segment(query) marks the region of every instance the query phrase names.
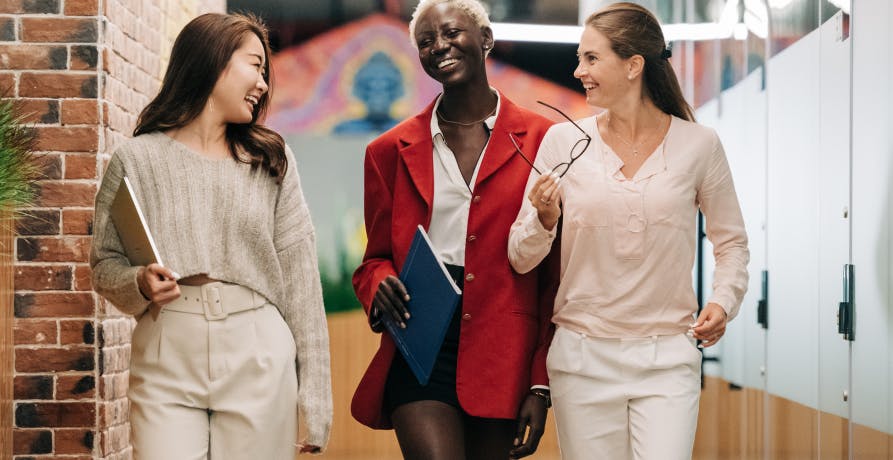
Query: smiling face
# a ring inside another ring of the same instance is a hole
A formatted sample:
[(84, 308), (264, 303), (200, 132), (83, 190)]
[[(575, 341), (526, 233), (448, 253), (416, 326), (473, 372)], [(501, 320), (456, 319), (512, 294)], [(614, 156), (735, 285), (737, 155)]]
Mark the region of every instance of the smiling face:
[(467, 83), (477, 78), (486, 78), (484, 61), (487, 49), (491, 48), (493, 44), (492, 32), (489, 27), (479, 27), (469, 15), (460, 9), (448, 3), (434, 5), (420, 16), (415, 24), (414, 37), (418, 47), (420, 63), (427, 74), (446, 87)]
[(628, 77), (635, 74), (635, 70), (628, 59), (623, 59), (612, 50), (610, 42), (607, 37), (591, 26), (586, 26), (582, 35), (578, 49), (578, 64), (573, 75), (580, 80), (586, 92), (587, 104), (598, 107), (609, 108), (634, 87), (633, 80)]
[(248, 33), (242, 42), (241, 46), (234, 52), (216, 83), (209, 98), (209, 107), (227, 123), (245, 124), (254, 120), (260, 100), (268, 92), (268, 85), (265, 78), (267, 56), (261, 41), (254, 33)]

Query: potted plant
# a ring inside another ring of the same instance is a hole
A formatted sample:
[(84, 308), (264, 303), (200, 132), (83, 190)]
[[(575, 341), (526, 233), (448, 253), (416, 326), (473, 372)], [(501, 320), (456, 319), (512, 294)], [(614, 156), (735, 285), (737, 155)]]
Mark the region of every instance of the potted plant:
[(22, 210), (33, 202), (35, 195), (34, 184), (41, 175), (42, 168), (32, 152), (35, 138), (34, 131), (25, 125), (12, 99), (2, 99), (0, 103), (0, 447), (0, 458), (12, 458), (12, 423), (13, 363), (13, 303), (14, 299), (13, 276), (13, 250), (15, 239), (15, 220)]

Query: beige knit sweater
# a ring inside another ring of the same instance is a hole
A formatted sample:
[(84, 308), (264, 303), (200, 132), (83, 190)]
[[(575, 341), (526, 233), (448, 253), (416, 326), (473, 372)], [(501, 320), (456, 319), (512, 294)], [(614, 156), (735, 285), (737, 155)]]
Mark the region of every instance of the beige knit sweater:
[(130, 179), (165, 266), (185, 277), (198, 274), (248, 287), (263, 295), (278, 307), (292, 332), (297, 346), (298, 401), (301, 415), (308, 432), (304, 442), (320, 446), (327, 444), (332, 418), (331, 384), (328, 335), (316, 255), (315, 236), (308, 208), (304, 200), (293, 154), (287, 149), (288, 171), (281, 185), (259, 168), (252, 173), (250, 166), (230, 159), (216, 160), (200, 155), (162, 133), (156, 132), (135, 137), (116, 150), (109, 163), (95, 202), (94, 233), (91, 261), (94, 289), (126, 314), (141, 315), (150, 304), (140, 293), (136, 280), (139, 267), (129, 265), (108, 210), (123, 175)]

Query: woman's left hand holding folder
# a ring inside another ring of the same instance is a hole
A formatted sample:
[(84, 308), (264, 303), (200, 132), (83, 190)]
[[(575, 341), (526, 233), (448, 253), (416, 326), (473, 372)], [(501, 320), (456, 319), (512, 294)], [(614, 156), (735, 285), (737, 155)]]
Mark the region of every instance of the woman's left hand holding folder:
[(382, 332), (383, 326), (381, 319), (386, 316), (391, 318), (394, 322), (402, 328), (406, 327), (405, 320), (410, 318), (410, 315), (407, 303), (410, 297), (403, 283), (396, 276), (390, 275), (380, 283), (372, 302), (370, 314), (370, 323), (374, 332)]
[(156, 263), (152, 263), (145, 267), (141, 267), (137, 274), (137, 284), (142, 295), (147, 299), (160, 306), (166, 305), (180, 296), (180, 292), (174, 272), (163, 266)]

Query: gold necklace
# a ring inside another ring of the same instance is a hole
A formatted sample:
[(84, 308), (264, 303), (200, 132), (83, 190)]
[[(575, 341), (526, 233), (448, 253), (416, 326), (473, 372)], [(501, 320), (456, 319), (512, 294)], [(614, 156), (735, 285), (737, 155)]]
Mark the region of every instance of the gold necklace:
[(611, 133), (613, 135), (631, 149), (632, 149), (634, 157), (638, 157), (639, 153), (639, 149), (638, 147), (644, 144), (648, 141), (653, 138), (656, 133), (660, 132), (660, 129), (663, 123), (660, 121), (657, 129), (649, 136), (644, 139), (638, 143), (634, 144), (630, 142), (625, 139), (612, 127), (610, 113), (606, 114), (607, 122), (607, 126)]
[(436, 112), (437, 113), (439, 121), (451, 124), (463, 126), (472, 126), (483, 123), (484, 121), (493, 116), (496, 111), (496, 106), (482, 119), (466, 123), (464, 122), (453, 121), (445, 118), (440, 110), (439, 105)]

